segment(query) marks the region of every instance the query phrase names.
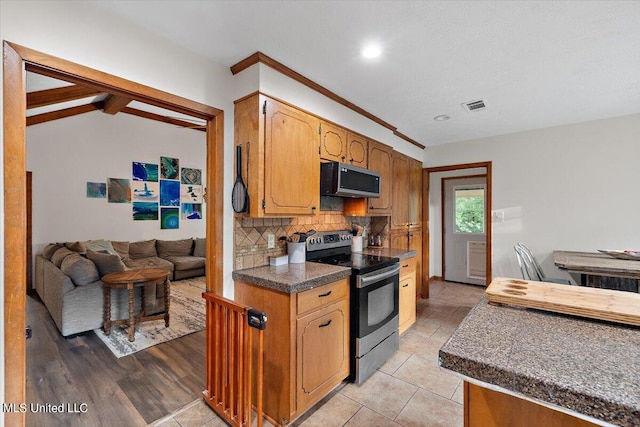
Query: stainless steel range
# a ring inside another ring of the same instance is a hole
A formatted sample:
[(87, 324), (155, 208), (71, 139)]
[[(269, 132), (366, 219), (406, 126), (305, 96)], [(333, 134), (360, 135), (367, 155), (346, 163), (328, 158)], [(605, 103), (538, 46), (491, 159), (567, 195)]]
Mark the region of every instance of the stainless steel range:
[(351, 232), (347, 230), (342, 231), (318, 232), (307, 239), (306, 256), (308, 261), (338, 265), (352, 268), (351, 285), (351, 379), (357, 384), (361, 384), (367, 379), (399, 349), (398, 319), (399, 295), (399, 260), (395, 258), (351, 252)]

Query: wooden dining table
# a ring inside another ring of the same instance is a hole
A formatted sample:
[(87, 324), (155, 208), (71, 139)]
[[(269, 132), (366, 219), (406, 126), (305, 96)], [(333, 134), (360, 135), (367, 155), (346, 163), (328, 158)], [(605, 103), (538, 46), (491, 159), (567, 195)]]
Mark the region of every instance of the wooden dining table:
[(553, 252), (553, 258), (556, 266), (571, 273), (576, 273), (581, 275), (581, 284), (586, 286), (620, 290), (635, 292), (639, 292), (640, 272), (640, 261), (618, 259), (606, 254), (598, 252), (585, 252), (557, 250)]

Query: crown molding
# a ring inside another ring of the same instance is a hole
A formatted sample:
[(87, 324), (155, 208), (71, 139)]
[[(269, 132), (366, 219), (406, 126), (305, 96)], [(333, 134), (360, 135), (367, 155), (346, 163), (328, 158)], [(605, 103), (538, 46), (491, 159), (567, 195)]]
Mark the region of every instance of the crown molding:
[(397, 131), (397, 128), (333, 92), (311, 80), (296, 71), (260, 52), (257, 52), (230, 67), (232, 74), (235, 75), (257, 63), (261, 63), (302, 84), (367, 118), (384, 127), (392, 131), (394, 135), (422, 149), (426, 149), (424, 145)]

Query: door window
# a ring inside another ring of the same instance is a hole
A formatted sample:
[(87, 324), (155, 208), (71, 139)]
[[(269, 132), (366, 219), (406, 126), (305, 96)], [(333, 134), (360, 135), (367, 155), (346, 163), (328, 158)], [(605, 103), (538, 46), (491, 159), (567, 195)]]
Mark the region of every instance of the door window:
[(464, 187), (464, 188), (454, 188), (454, 213), (455, 233), (468, 234), (485, 233), (485, 187)]

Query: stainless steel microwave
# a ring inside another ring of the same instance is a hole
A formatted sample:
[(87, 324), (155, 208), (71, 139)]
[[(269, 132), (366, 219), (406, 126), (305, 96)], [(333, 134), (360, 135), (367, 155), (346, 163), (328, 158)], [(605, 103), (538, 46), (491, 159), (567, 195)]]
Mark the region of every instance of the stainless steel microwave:
[(344, 163), (334, 162), (321, 163), (320, 196), (327, 196), (354, 197), (371, 197), (376, 198), (380, 197), (380, 173)]

